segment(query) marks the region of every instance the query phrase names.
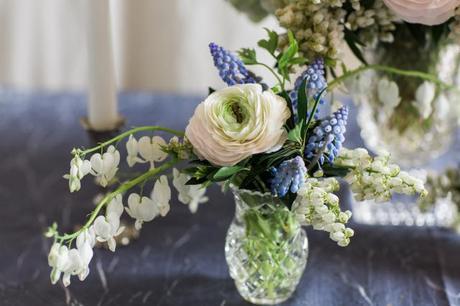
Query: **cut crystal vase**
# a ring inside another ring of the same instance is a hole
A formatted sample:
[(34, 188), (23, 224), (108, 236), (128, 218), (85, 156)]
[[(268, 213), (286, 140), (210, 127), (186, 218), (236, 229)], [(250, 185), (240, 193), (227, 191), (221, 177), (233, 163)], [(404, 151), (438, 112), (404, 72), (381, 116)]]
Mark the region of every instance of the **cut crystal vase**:
[(243, 298), (251, 303), (263, 305), (273, 305), (284, 301), (291, 297), (295, 290), (305, 269), (308, 253), (308, 240), (305, 232), (287, 207), (269, 193), (264, 194), (245, 190), (233, 189), (236, 206), (235, 216), (228, 230), (225, 248), (225, 253), (230, 275), (234, 279), (237, 289)]
[[(438, 172), (458, 161), (448, 160), (443, 157), (451, 147), (455, 134), (456, 123), (460, 105), (458, 92), (439, 87), (418, 77), (398, 75), (380, 71), (370, 70), (358, 76), (348, 84), (354, 103), (358, 106), (357, 121), (361, 129), (361, 136), (367, 148), (378, 154), (390, 153), (392, 158), (405, 170), (410, 171), (422, 169)], [(445, 83), (455, 85), (460, 83), (460, 46), (451, 44), (446, 40), (435, 41), (432, 36), (421, 37), (414, 37), (409, 29), (401, 25), (395, 33), (394, 43), (390, 44), (381, 43), (364, 54), (370, 64), (387, 66), (403, 70), (414, 70), (431, 74)], [(416, 197), (396, 197), (392, 203), (355, 202), (353, 206), (353, 216), (356, 221), (371, 224), (449, 226), (452, 221), (451, 215), (456, 213), (456, 207), (445, 203), (423, 210), (419, 209), (416, 204)], [(440, 161), (432, 162), (442, 156)]]

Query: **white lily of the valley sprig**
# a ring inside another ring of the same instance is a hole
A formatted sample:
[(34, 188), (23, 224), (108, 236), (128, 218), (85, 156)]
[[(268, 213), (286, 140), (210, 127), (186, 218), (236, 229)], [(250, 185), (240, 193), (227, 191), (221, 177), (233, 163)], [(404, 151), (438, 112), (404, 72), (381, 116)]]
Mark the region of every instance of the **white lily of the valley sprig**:
[(118, 170), (118, 166), (120, 161), (120, 153), (116, 150), (114, 146), (110, 146), (105, 153), (101, 155), (101, 154), (97, 153), (91, 156), (90, 160), (92, 169), (91, 172), (97, 179), (99, 184), (104, 187), (108, 186), (109, 181), (113, 179), (115, 175)]
[(151, 198), (158, 208), (159, 213), (162, 217), (166, 216), (170, 209), (171, 192), (166, 175), (162, 175), (155, 183), (154, 187), (151, 194)]
[(81, 183), (80, 180), (89, 173), (90, 173), (91, 169), (91, 165), (90, 161), (86, 160), (82, 160), (78, 155), (71, 160), (70, 165), (70, 169), (69, 174), (64, 175), (64, 178), (69, 180), (69, 186), (70, 192), (72, 192), (79, 191), (81, 187)]
[(126, 144), (127, 154), (127, 155), (126, 159), (129, 166), (129, 167), (133, 167), (136, 163), (143, 163), (147, 162), (138, 157), (139, 151), (139, 146), (138, 141), (132, 136), (134, 135), (130, 135), (128, 140)]
[(83, 231), (77, 238), (77, 249), (69, 249), (65, 246), (55, 243), (53, 244), (48, 257), (48, 263), (53, 268), (51, 274), (51, 281), (54, 285), (60, 278), (61, 274), (63, 274), (63, 283), (66, 287), (70, 285), (70, 277), (73, 275), (77, 275), (81, 281), (85, 280), (89, 272), (89, 264), (93, 256), (93, 247), (95, 243), (95, 234), (93, 228), (91, 227), (88, 229)]
[(107, 207), (105, 216), (99, 216), (95, 219), (94, 224), (94, 229), (96, 236), (96, 240), (100, 242), (107, 242), (109, 248), (113, 253), (116, 248), (116, 242), (114, 238), (123, 232), (125, 228), (124, 226), (120, 227), (120, 219), (123, 209), (122, 199), (121, 195), (117, 195), (109, 204)]
[(191, 177), (187, 175), (182, 173), (175, 168), (173, 170), (173, 184), (179, 194), (178, 197), (179, 201), (189, 206), (189, 210), (194, 214), (197, 210), (199, 205), (208, 201), (208, 197), (205, 196), (206, 188), (199, 185), (188, 185), (186, 184)]
[(162, 147), (165, 147), (167, 144), (165, 140), (161, 137), (157, 136), (151, 137), (144, 136), (139, 139), (138, 144), (139, 155), (143, 158), (144, 162), (150, 162), (150, 167), (152, 170), (155, 166), (155, 162), (159, 162), (163, 161), (167, 158), (168, 154), (162, 150)]

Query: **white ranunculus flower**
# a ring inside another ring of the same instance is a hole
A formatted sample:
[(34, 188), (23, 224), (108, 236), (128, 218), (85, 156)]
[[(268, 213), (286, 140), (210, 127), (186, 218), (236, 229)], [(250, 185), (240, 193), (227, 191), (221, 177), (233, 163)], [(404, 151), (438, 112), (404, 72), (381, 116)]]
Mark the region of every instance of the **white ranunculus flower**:
[(268, 90), (263, 92), (261, 84), (243, 84), (228, 87), (213, 93), (203, 102), (198, 106), (186, 129), (186, 136), (192, 145), (199, 158), (207, 160), (217, 166), (232, 166), (254, 154), (275, 151), (281, 148), (287, 137), (287, 133), (283, 127), (290, 114), (286, 101), (281, 97)]
[(453, 16), (456, 8), (460, 5), (460, 0), (383, 0), (386, 5), (397, 15), (404, 20), (411, 23), (418, 23), (428, 25), (435, 25), (443, 23)]

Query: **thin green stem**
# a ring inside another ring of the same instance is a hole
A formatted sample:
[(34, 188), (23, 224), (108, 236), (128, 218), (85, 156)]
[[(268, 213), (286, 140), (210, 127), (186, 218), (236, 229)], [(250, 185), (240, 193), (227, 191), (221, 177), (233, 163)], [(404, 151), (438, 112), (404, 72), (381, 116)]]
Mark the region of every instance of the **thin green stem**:
[[(322, 97), (326, 91), (328, 87), (325, 87), (325, 88), (321, 90), (315, 100), (315, 103), (311, 111), (305, 127), (305, 131), (309, 131), (308, 130), (313, 119), (317, 109), (320, 101), (321, 101)], [(307, 132), (304, 133), (303, 141), (302, 150), (305, 148), (307, 139)], [(303, 151), (302, 154), (303, 156)]]
[(97, 151), (109, 145), (119, 141), (123, 139), (124, 138), (136, 133), (144, 131), (163, 131), (181, 137), (185, 136), (184, 132), (171, 129), (159, 126), (143, 126), (141, 127), (134, 128), (123, 133), (107, 141), (101, 143), (97, 146), (89, 149), (83, 150), (80, 153), (83, 155)]
[(56, 235), (55, 238), (66, 241), (67, 240), (75, 239), (80, 233), (86, 229), (88, 229), (97, 217), (102, 208), (108, 204), (114, 198), (118, 195), (124, 193), (129, 190), (135, 186), (140, 184), (145, 181), (174, 166), (178, 161), (177, 159), (173, 159), (167, 162), (166, 162), (157, 168), (150, 170), (134, 179), (124, 183), (120, 186), (114, 191), (106, 195), (99, 203), (91, 214), (89, 218), (85, 224), (79, 230), (75, 232), (70, 234)]
[(410, 77), (419, 78), (424, 80), (429, 81), (443, 88), (448, 89), (455, 89), (455, 86), (447, 84), (442, 81), (435, 76), (431, 74), (419, 71), (411, 70), (405, 70), (383, 65), (364, 65), (352, 70), (348, 71), (331, 81), (328, 85), (329, 89), (332, 89), (337, 86), (345, 80), (349, 78), (367, 70), (374, 70)]
[(281, 78), (279, 76), (271, 67), (264, 63), (257, 62), (252, 65), (259, 65), (265, 67), (267, 69), (274, 75), (278, 82), (281, 87), (282, 91), (285, 91), (284, 87), (285, 85), (285, 80), (281, 80)]

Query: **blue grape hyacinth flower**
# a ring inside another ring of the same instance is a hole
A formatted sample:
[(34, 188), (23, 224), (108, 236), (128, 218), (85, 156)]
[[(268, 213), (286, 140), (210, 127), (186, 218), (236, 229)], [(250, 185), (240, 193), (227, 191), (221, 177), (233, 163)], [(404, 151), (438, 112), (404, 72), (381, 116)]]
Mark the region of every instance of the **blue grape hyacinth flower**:
[[(289, 94), (293, 107), (294, 111), (298, 110), (297, 109), (297, 105), (298, 93), (300, 89), (302, 82), (306, 79), (306, 86), (307, 96), (312, 97), (316, 100), (318, 93), (322, 90), (327, 86), (327, 82), (325, 76), (325, 71), (324, 60), (321, 58), (316, 58), (307, 68), (296, 80), (294, 84), (294, 88)], [(322, 104), (325, 102), (321, 99), (320, 104)]]
[(305, 183), (307, 172), (303, 159), (300, 155), (292, 159), (283, 161), (277, 168), (274, 167), (270, 169), (274, 177), (271, 182), (271, 191), (273, 195), (278, 195), (279, 197), (283, 197), (290, 191), (293, 193), (297, 193), (301, 185)]
[(219, 74), (222, 80), (229, 86), (239, 84), (258, 83), (262, 80), (253, 73), (247, 69), (243, 63), (238, 57), (222, 47), (212, 42), (209, 45), (210, 52), (213, 58), (215, 67), (219, 70)]
[(317, 158), (320, 165), (323, 165), (326, 160), (330, 163), (333, 163), (339, 152), (345, 139), (344, 134), (346, 131), (346, 127), (348, 116), (348, 107), (342, 106), (341, 108), (328, 117), (322, 120), (313, 130), (313, 134), (308, 138), (306, 147), (305, 148), (305, 159), (312, 160)]

